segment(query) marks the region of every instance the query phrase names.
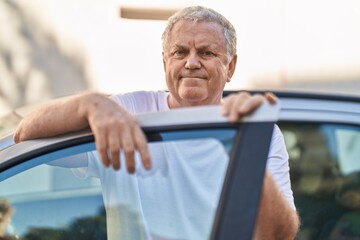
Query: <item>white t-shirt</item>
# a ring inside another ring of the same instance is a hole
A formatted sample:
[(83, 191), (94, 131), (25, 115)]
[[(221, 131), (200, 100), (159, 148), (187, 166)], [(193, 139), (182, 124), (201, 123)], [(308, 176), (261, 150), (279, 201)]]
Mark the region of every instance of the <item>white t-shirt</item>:
[[(152, 170), (144, 170), (136, 152), (136, 173), (131, 175), (127, 173), (124, 162), (122, 157), (122, 167), (120, 171), (115, 171), (111, 168), (104, 168), (95, 151), (88, 154), (88, 167), (81, 173), (82, 177), (88, 176), (100, 178), (102, 185), (103, 200), (107, 210), (107, 223), (108, 239), (208, 239), (221, 190), (228, 162), (228, 154), (222, 144), (218, 140), (205, 138), (205, 139), (170, 142), (158, 142), (149, 144), (149, 149), (152, 159)], [(288, 156), (281, 131), (275, 125), (267, 166), (280, 190), (291, 205), (295, 209), (289, 174)], [(167, 101), (168, 93), (163, 91), (154, 92), (140, 91), (121, 95), (114, 95), (113, 99), (133, 114), (160, 111), (168, 111), (169, 107)]]

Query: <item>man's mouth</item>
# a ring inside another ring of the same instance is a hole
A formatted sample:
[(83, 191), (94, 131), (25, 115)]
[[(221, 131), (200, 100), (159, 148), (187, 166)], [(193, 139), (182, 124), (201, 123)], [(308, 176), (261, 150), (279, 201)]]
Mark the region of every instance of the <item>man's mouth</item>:
[(184, 75), (185, 76), (181, 76), (180, 79), (192, 79), (197, 80), (195, 79), (204, 80), (207, 78), (203, 76), (198, 76)]

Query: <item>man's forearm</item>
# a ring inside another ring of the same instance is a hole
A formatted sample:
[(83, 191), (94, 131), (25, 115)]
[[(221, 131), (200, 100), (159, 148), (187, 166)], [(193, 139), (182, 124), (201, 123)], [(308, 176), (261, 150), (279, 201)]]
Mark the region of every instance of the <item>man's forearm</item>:
[(299, 218), (296, 212), (282, 195), (280, 191), (277, 187), (275, 182), (270, 174), (271, 173), (266, 172), (264, 182), (260, 203), (254, 239), (259, 240), (265, 239), (268, 240), (276, 239), (287, 240), (291, 240), (295, 238), (299, 228)]
[(59, 134), (79, 130), (87, 127), (88, 125), (87, 115), (91, 108), (96, 108), (96, 98), (106, 98), (106, 96), (102, 94), (90, 92), (54, 100), (49, 103), (44, 105), (31, 113), (24, 118), (16, 129), (14, 136), (14, 141), (18, 142), (30, 139), (53, 136)]

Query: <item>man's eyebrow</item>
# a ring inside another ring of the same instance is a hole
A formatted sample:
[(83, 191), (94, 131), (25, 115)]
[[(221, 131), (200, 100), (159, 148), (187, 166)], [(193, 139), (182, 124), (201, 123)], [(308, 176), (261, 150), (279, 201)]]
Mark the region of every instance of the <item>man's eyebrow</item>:
[[(216, 50), (216, 46), (212, 44), (208, 44), (204, 45), (200, 45), (199, 47), (196, 47), (196, 50), (201, 51), (206, 50), (210, 50), (214, 51)], [(180, 44), (174, 44), (172, 48), (170, 49), (188, 49), (188, 47), (184, 45)]]
[(207, 50), (216, 51), (217, 49), (217, 47), (216, 46), (211, 44), (206, 44), (208, 45), (204, 45), (197, 48), (198, 50), (202, 51)]
[(197, 49), (201, 50), (208, 49), (212, 49), (211, 45), (203, 45), (197, 48)]
[(185, 49), (187, 47), (185, 46), (180, 44), (176, 44), (172, 47), (175, 48), (181, 48)]

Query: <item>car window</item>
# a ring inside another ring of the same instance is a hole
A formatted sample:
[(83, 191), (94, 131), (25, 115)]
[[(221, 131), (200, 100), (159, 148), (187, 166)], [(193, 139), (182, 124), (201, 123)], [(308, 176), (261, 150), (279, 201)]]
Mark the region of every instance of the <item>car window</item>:
[[(7, 228), (5, 233), (9, 236), (15, 236), (20, 239), (65, 239), (71, 235), (77, 239), (106, 239), (105, 211), (101, 195), (101, 190), (100, 181), (96, 179), (89, 179), (83, 180), (74, 176), (69, 168), (65, 168), (51, 165), (51, 161), (47, 163), (46, 159), (37, 158), (29, 160), (28, 164), (21, 164), (17, 166), (11, 172), (17, 174), (0, 182), (0, 198), (7, 201), (11, 205), (12, 211), (11, 221), (7, 224)], [(58, 156), (62, 155), (60, 150)]]
[[(237, 132), (237, 128), (215, 128), (215, 129), (157, 132), (147, 135), (150, 141), (149, 148), (153, 162), (151, 170), (147, 171), (142, 166), (136, 152), (136, 173), (131, 175), (127, 173), (122, 152), (120, 155), (123, 167), (118, 171), (108, 168), (103, 168), (93, 143), (82, 144), (36, 157), (3, 172), (0, 184), (0, 198), (10, 204), (13, 210), (11, 220), (7, 228), (7, 234), (24, 239), (182, 239), (204, 239), (209, 238), (228, 163), (232, 144)], [(204, 164), (213, 168), (204, 168)]]
[(300, 215), (302, 224), (298, 239), (360, 239), (360, 187), (360, 126), (323, 123), (313, 123), (299, 122), (297, 123), (280, 123), (280, 128), (282, 129), (290, 158), (290, 173), (295, 202), (298, 211)]

